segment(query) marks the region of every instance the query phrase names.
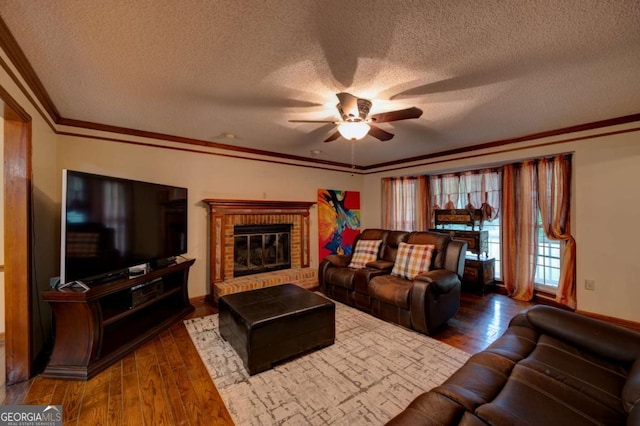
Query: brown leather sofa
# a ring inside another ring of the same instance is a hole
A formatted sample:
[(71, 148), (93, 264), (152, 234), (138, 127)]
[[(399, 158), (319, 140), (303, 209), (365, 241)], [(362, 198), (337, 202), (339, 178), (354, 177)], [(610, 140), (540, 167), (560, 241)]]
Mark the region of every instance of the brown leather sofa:
[[(328, 255), (319, 265), (319, 283), (321, 291), (331, 298), (370, 313), (385, 320), (428, 334), (442, 325), (457, 312), (460, 302), (460, 289), (467, 243), (452, 239), (449, 235), (432, 232), (409, 232), (378, 229), (365, 229), (354, 241), (352, 251), (360, 240), (382, 240), (376, 260), (368, 263), (364, 269), (353, 269), (348, 267), (352, 255)], [(410, 280), (390, 275), (396, 259), (399, 244), (403, 242), (410, 244), (431, 244), (435, 247), (431, 260), (430, 270), (422, 273)]]
[(474, 355), (456, 372), (441, 385), (419, 396), (402, 412), (390, 421), (388, 425), (560, 425), (640, 425), (640, 334), (591, 318), (556, 308), (538, 305), (513, 318), (507, 331), (484, 351)]

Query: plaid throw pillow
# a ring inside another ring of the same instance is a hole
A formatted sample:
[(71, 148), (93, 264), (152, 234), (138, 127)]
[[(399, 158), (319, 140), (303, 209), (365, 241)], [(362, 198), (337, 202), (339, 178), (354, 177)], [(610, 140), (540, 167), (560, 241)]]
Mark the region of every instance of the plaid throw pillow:
[(367, 263), (377, 260), (377, 256), (379, 248), (382, 242), (381, 240), (359, 240), (356, 244), (356, 246), (348, 268), (361, 269), (365, 267)]
[(418, 245), (414, 244), (400, 243), (399, 246), (395, 262), (391, 274), (406, 279), (413, 280), (420, 272), (428, 271), (430, 267), (432, 254), (434, 249), (434, 245)]

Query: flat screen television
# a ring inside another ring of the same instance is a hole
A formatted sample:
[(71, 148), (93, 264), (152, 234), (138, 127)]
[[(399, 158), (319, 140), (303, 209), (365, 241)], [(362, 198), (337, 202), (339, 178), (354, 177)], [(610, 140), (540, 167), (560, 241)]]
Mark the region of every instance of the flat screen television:
[(88, 284), (95, 283), (126, 274), (131, 267), (149, 263), (153, 265), (167, 263), (187, 251), (187, 189), (178, 187), (68, 170), (63, 170), (61, 229), (61, 284), (81, 280)]

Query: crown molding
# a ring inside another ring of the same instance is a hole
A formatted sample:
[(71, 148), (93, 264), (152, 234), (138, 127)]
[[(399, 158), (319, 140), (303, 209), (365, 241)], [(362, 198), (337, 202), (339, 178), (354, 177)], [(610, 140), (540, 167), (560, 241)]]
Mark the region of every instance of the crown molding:
[[(311, 158), (263, 150), (249, 148), (147, 131), (78, 120), (61, 116), (33, 68), (2, 18), (0, 16), (0, 45), (35, 96), (56, 125), (67, 126), (76, 128), (159, 140), (254, 155), (263, 156), (290, 161), (297, 161), (307, 163), (306, 167), (362, 174), (374, 173), (382, 169), (392, 167), (383, 171), (417, 166), (411, 163), (427, 161), (454, 155), (464, 155), (476, 151), (495, 148), (538, 139), (640, 121), (640, 113), (525, 135), (518, 137), (489, 142), (413, 157), (365, 166), (353, 165), (345, 163)], [(142, 144), (142, 143), (74, 132), (64, 132), (52, 126), (54, 133), (126, 143)], [(14, 74), (10, 72), (12, 78), (43, 117), (46, 122), (51, 122), (35, 103), (30, 95)], [(256, 158), (236, 156), (254, 161)], [(329, 167), (336, 167), (350, 170), (336, 170)], [(299, 165), (294, 163), (282, 162), (282, 164)], [(160, 144), (147, 144), (162, 148)]]
[(42, 105), (53, 121), (57, 124), (61, 117), (58, 111), (45, 88), (22, 50), (11, 32), (2, 18), (0, 16), (0, 46), (5, 52), (9, 58)]
[(566, 127), (548, 131), (540, 132), (518, 137), (495, 141), (488, 142), (476, 145), (458, 148), (410, 158), (371, 165), (363, 167), (363, 171), (369, 171), (373, 169), (395, 166), (432, 159), (447, 156), (459, 154), (465, 154), (470, 152), (493, 148), (550, 137), (591, 130), (640, 121), (640, 113), (603, 120)]

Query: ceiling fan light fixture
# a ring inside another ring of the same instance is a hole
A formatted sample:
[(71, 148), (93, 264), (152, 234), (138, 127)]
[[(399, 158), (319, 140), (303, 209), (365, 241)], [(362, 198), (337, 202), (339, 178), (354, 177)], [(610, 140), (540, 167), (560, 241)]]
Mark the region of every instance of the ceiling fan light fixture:
[(341, 135), (345, 138), (349, 140), (358, 140), (364, 138), (370, 130), (370, 125), (365, 122), (344, 122), (338, 125), (338, 130)]

